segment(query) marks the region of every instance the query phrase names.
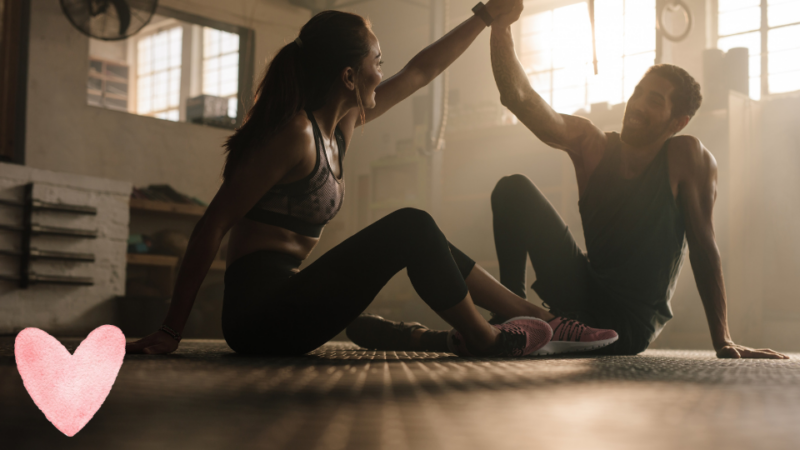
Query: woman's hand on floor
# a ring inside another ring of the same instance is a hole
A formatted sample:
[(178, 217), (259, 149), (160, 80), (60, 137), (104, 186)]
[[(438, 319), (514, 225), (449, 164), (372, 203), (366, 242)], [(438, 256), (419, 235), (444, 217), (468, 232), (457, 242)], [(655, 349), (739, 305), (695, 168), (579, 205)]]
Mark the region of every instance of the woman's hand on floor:
[(789, 359), (789, 356), (776, 352), (770, 349), (755, 349), (735, 344), (731, 344), (720, 348), (716, 353), (718, 358), (729, 358), (733, 359), (746, 358), (777, 359)]
[(163, 354), (168, 354), (173, 352), (178, 348), (179, 342), (167, 333), (162, 331), (157, 331), (137, 341), (126, 344), (126, 354), (150, 354), (154, 355)]

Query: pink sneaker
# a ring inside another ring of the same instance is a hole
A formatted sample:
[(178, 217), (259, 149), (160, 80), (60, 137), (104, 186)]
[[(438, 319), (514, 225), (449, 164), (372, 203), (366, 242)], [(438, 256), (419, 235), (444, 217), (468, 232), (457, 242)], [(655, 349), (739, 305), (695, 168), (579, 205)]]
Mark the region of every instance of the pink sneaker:
[(553, 331), (553, 337), (548, 343), (531, 354), (534, 355), (552, 355), (565, 353), (582, 352), (598, 349), (609, 345), (618, 340), (618, 334), (612, 330), (592, 328), (576, 320), (557, 317), (548, 322)]
[[(515, 317), (501, 324), (493, 326), (501, 330), (496, 346), (496, 352), (488, 356), (500, 357), (507, 356), (525, 356), (531, 354), (549, 342), (552, 336), (552, 330), (548, 323), (540, 319), (532, 317)], [(449, 332), (447, 342), (450, 351), (460, 356), (474, 356), (467, 347), (466, 341), (458, 331), (454, 329)]]

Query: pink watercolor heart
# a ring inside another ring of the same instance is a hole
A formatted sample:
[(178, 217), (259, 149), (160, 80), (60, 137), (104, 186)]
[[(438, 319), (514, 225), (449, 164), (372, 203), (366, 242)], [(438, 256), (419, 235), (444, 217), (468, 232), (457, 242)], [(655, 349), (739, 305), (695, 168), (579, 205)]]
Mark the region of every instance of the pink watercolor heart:
[(111, 325), (104, 325), (94, 329), (72, 354), (57, 340), (46, 332), (36, 328), (26, 328), (17, 335), (15, 342), (15, 355), (18, 369), (26, 389), (35, 403), (53, 425), (67, 436), (74, 436), (92, 419), (107, 397), (117, 376), (125, 355), (125, 337), (119, 328)]

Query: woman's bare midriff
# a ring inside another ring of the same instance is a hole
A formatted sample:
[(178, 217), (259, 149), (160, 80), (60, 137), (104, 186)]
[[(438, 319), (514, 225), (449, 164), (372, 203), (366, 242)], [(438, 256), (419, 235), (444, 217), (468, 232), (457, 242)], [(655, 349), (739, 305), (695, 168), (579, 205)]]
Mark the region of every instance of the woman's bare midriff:
[(227, 267), (241, 257), (259, 250), (265, 250), (283, 253), (302, 260), (306, 259), (318, 242), (319, 238), (304, 236), (284, 228), (261, 223), (245, 218), (232, 227), (228, 244), (227, 261)]

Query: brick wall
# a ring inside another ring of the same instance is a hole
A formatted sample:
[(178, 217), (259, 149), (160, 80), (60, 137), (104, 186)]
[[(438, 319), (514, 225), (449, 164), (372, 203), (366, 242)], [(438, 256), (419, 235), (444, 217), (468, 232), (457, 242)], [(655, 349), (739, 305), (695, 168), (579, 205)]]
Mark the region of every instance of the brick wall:
[[(95, 285), (91, 286), (76, 286), (45, 284), (35, 284), (21, 290), (15, 282), (0, 281), (0, 334), (15, 333), (26, 327), (37, 327), (52, 333), (81, 335), (103, 324), (113, 322), (114, 309), (110, 302), (115, 296), (125, 294), (126, 243), (128, 234), (130, 182), (111, 180), (0, 163), (0, 199), (22, 202), (24, 184), (34, 182), (33, 198), (41, 201), (92, 206), (98, 209), (96, 216), (40, 211), (34, 212), (33, 222), (43, 225), (98, 230), (97, 239), (82, 239), (52, 236), (34, 236), (32, 245), (41, 249), (95, 254), (95, 262), (32, 261), (31, 270), (37, 273), (86, 277), (93, 277)], [(0, 223), (19, 226), (22, 221), (22, 209), (0, 205)], [(18, 233), (0, 230), (0, 249), (18, 251), (20, 243)], [(16, 276), (18, 269), (17, 258), (0, 255), (0, 274)]]

